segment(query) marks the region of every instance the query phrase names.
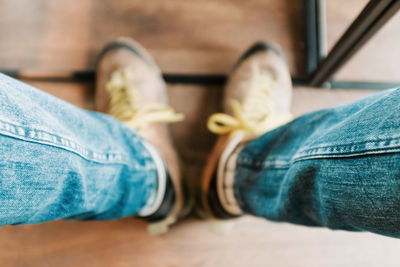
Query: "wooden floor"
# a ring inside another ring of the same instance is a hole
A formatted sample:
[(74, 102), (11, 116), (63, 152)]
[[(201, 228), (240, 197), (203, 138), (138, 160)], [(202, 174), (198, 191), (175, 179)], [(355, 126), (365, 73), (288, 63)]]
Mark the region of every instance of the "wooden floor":
[[(301, 1), (289, 0), (284, 1), (262, 0), (221, 0), (217, 1), (153, 0), (147, 2), (135, 0), (66, 0), (0, 0), (0, 68), (14, 68), (50, 70), (67, 70), (93, 68), (97, 52), (106, 42), (120, 35), (132, 36), (148, 47), (165, 72), (196, 73), (226, 73), (236, 58), (248, 45), (257, 40), (272, 40), (281, 44), (287, 54), (292, 74), (301, 76), (304, 62), (302, 32)], [(232, 233), (223, 236), (211, 231), (212, 224), (192, 218), (177, 225), (168, 234), (161, 236), (150, 236), (145, 232), (145, 223), (131, 218), (105, 222), (82, 222), (60, 221), (36, 225), (0, 227), (0, 266), (201, 266), (319, 266), (399, 266), (398, 254), (400, 244), (398, 240), (367, 233), (354, 233), (274, 223), (251, 217), (245, 217), (236, 221)], [(187, 115), (187, 121), (172, 126), (173, 137), (183, 160), (185, 178), (197, 180), (215, 137), (208, 132), (205, 127), (207, 116), (221, 108), (222, 87), (173, 84), (168, 86), (168, 93), (172, 107)], [(296, 88), (294, 94), (293, 112), (297, 116), (309, 111), (332, 106), (357, 99), (374, 92), (370, 91), (329, 90), (306, 88)], [(85, 109), (93, 109), (93, 84), (41, 81), (25, 81), (47, 92)], [(340, 5), (361, 5), (358, 0), (346, 1)], [(336, 34), (343, 25), (343, 21), (339, 20), (332, 25), (337, 25)], [(336, 11), (347, 19), (351, 11)]]
[(194, 1), (176, 0), (151, 0), (144, 3), (140, 0), (71, 0), (67, 1), (57, 0), (21, 0), (17, 1), (7, 0), (0, 0), (0, 12), (1, 20), (0, 34), (2, 38), (0, 45), (0, 67), (30, 67), (46, 69), (82, 69), (93, 67), (97, 54), (104, 44), (120, 36), (132, 36), (149, 49), (164, 72), (207, 73), (225, 73), (244, 49), (256, 41), (263, 40), (278, 42), (285, 51), (292, 51), (287, 56), (293, 71), (296, 75), (302, 68), (304, 43), (302, 42), (301, 13), (301, 2), (294, 0), (279, 1), (269, 0), (221, 0), (217, 1), (209, 0)]

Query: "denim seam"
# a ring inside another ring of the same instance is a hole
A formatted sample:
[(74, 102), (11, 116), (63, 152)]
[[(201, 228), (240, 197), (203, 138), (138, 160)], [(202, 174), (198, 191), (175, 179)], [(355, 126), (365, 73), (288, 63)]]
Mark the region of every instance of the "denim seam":
[[(302, 160), (315, 159), (340, 158), (346, 158), (367, 155), (391, 153), (400, 152), (400, 138), (396, 138), (394, 139), (383, 139), (372, 142), (371, 141), (361, 142), (355, 144), (335, 145), (320, 147), (315, 147), (304, 150), (295, 154), (292, 159), (268, 160), (266, 161), (254, 159), (250, 156), (246, 155), (240, 155), (237, 161), (238, 166), (249, 167), (255, 169), (264, 169), (268, 168), (283, 169), (289, 168), (291, 164)], [(364, 144), (363, 148), (367, 147), (367, 149), (360, 149), (360, 145)]]
[(18, 125), (0, 120), (0, 134), (25, 141), (30, 142), (56, 147), (72, 152), (85, 159), (91, 161), (101, 163), (107, 163), (130, 164), (122, 159), (124, 158), (121, 154), (115, 153), (103, 153), (87, 149), (78, 143), (71, 140), (67, 138), (59, 136), (44, 130), (33, 129), (25, 126)]
[(307, 155), (299, 157), (295, 157), (291, 160), (285, 161), (282, 160), (278, 161), (269, 161), (255, 160), (247, 156), (241, 156), (237, 161), (237, 166), (241, 167), (245, 167), (255, 169), (287, 169), (293, 164), (297, 162), (305, 160), (318, 159), (330, 159), (349, 158), (359, 156), (371, 155), (375, 155), (400, 152), (400, 146), (395, 148), (378, 150), (380, 149), (371, 150), (360, 152), (347, 153), (335, 154), (315, 154)]
[(302, 150), (295, 154), (294, 158), (298, 158), (304, 156), (312, 155), (329, 154), (336, 154), (355, 153), (374, 150), (388, 149), (397, 148), (400, 144), (400, 137), (396, 137), (396, 138), (372, 140), (360, 142), (356, 142), (347, 144), (329, 145), (309, 147), (309, 148)]
[[(323, 181), (324, 184), (338, 186), (358, 186), (359, 184), (360, 183), (344, 182), (338, 182), (327, 180), (328, 181)], [(372, 183), (365, 183), (362, 185), (369, 187), (381, 187), (386, 185), (388, 183), (384, 182), (376, 182)]]
[(301, 156), (295, 156), (291, 162), (292, 163), (294, 163), (300, 161), (314, 159), (331, 159), (348, 158), (360, 156), (373, 155), (385, 154), (392, 153), (396, 153), (400, 152), (400, 147), (395, 147), (388, 149), (389, 148), (373, 149), (367, 150), (354, 152), (340, 153), (335, 153), (337, 154), (332, 153), (320, 154), (313, 154)]

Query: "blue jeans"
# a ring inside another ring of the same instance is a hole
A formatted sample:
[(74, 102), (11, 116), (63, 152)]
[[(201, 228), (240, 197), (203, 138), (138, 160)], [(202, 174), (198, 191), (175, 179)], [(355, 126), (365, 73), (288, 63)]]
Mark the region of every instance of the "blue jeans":
[(113, 219), (137, 214), (144, 206), (149, 198), (155, 193), (157, 180), (156, 169), (154, 162), (139, 136), (130, 129), (110, 116), (80, 109), (32, 87), (0, 74), (0, 225), (38, 223), (61, 218), (86, 219)]
[[(307, 114), (246, 144), (238, 157), (234, 185), (237, 200), (246, 213), (276, 221), (282, 221), (311, 226), (325, 226), (333, 229), (364, 230), (400, 238), (400, 146), (399, 115), (400, 90), (387, 90), (351, 104)], [(79, 109), (45, 93), (5, 76), (0, 76), (0, 207), (0, 224), (36, 223), (62, 218), (85, 219), (113, 219), (138, 214), (155, 190), (156, 172), (154, 163), (142, 140), (133, 131), (109, 116)]]
[(375, 94), (356, 102), (310, 113), (274, 130), (247, 144), (238, 156), (234, 186), (236, 198), (239, 204), (246, 213), (276, 221), (282, 221), (311, 226), (320, 226), (336, 229), (359, 231), (368, 231), (399, 238), (400, 236), (400, 89), (392, 89)]

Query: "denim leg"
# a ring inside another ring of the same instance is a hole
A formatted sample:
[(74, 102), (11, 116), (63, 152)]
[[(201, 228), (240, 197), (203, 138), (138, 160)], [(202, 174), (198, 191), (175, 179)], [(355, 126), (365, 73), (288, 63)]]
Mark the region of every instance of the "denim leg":
[(271, 220), (288, 222), (311, 226), (317, 226), (356, 231), (368, 231), (400, 238), (400, 89), (392, 89), (375, 94), (356, 102), (307, 114), (246, 144), (238, 157), (234, 183), (235, 195), (239, 204), (245, 212)]
[(135, 132), (108, 115), (83, 110), (25, 84), (0, 74), (0, 225), (37, 223), (62, 218), (85, 219), (113, 219), (137, 214), (155, 191), (157, 180), (155, 163), (145, 148), (141, 139)]

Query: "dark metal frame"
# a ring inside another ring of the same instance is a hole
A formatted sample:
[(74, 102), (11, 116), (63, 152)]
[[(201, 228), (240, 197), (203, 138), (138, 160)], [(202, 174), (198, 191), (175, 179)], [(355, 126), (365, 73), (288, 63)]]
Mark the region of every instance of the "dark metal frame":
[[(34, 81), (47, 81), (72, 82), (70, 81), (80, 82), (95, 81), (95, 70), (86, 70), (66, 72), (58, 72), (36, 71), (29, 70), (11, 69), (0, 69), (0, 73), (3, 73), (7, 75), (18, 79), (22, 79)], [(223, 74), (185, 74), (163, 73), (164, 80), (168, 83), (190, 84), (205, 85), (223, 85), (228, 77)]]
[(304, 0), (304, 6), (306, 18), (306, 47), (307, 53), (306, 68), (307, 72), (306, 85), (317, 87), (323, 86), (334, 88), (384, 89), (398, 86), (400, 88), (400, 83), (361, 82), (355, 81), (331, 81), (329, 80), (338, 69), (348, 60), (400, 9), (400, 0), (371, 0), (337, 42), (326, 57), (324, 57), (326, 46), (325, 27), (326, 24), (324, 0)]
[(303, 7), (305, 19), (305, 27), (306, 61), (305, 68), (308, 81), (308, 75), (314, 71), (318, 67), (319, 63), (326, 55), (326, 43), (325, 31), (326, 27), (325, 24), (326, 20), (325, 15), (325, 0), (303, 0)]

